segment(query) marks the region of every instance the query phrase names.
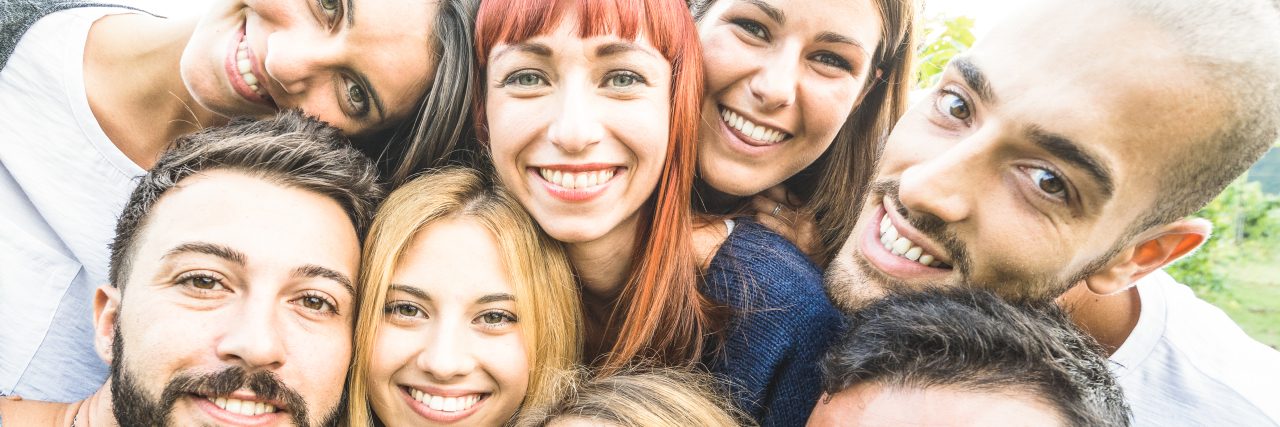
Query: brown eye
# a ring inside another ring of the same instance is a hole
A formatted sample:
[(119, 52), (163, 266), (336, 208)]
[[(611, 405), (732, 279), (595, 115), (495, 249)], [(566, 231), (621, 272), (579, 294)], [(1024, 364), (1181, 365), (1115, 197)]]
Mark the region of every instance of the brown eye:
[(397, 314), (407, 317), (414, 317), (418, 315), (421, 311), (416, 307), (411, 305), (405, 304), (406, 305), (401, 305), (395, 308)]
[(306, 308), (318, 311), (324, 309), (327, 304), (323, 299), (316, 297), (303, 297), (300, 302)]
[(220, 281), (214, 278), (206, 276), (193, 276), (182, 279), (180, 283), (201, 290), (220, 290), (225, 288)]
[(967, 120), (971, 117), (971, 112), (966, 102), (957, 95), (948, 93), (941, 97), (938, 102), (940, 109), (945, 113), (959, 120)]
[(502, 322), (506, 320), (506, 317), (499, 313), (487, 313), (482, 316), (482, 321), (487, 324), (497, 324)]
[(1065, 196), (1066, 188), (1065, 184), (1062, 179), (1058, 177), (1052, 172), (1042, 169), (1032, 169), (1030, 173), (1031, 178), (1042, 191), (1051, 195), (1060, 196)]

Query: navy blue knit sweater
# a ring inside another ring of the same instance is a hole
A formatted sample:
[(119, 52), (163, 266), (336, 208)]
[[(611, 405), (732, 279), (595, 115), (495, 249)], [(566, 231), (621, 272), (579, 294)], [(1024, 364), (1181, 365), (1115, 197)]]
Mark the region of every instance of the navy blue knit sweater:
[(735, 227), (713, 258), (707, 273), (705, 294), (732, 309), (734, 313), (728, 325), (720, 352), (707, 355), (705, 362), (712, 371), (726, 378), (736, 403), (763, 426), (804, 426), (820, 395), (820, 375), (816, 363), (842, 325), (841, 315), (827, 300), (822, 287), (822, 270), (788, 240), (750, 219), (737, 218)]

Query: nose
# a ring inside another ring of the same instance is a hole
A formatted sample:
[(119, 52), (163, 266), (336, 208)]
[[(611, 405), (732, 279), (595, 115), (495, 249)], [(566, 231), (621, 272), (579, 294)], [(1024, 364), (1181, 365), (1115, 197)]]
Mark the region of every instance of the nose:
[(472, 372), (476, 366), (476, 361), (470, 352), (470, 346), (466, 339), (467, 334), (456, 332), (462, 325), (452, 326), (443, 323), (441, 328), (436, 329), (417, 359), (418, 367), (435, 379), (442, 382), (457, 378), (463, 377)]
[[(904, 169), (900, 176), (899, 199), (903, 206), (909, 210), (930, 213), (949, 223), (964, 221), (972, 216), (977, 200), (983, 192), (995, 187), (983, 181), (990, 171), (994, 171), (988, 162), (996, 156), (983, 148), (990, 145), (982, 141), (983, 134), (975, 134), (966, 139), (946, 149), (938, 151), (931, 157), (916, 157), (921, 161)], [(927, 150), (921, 150), (919, 156), (927, 156)]]
[[(332, 76), (332, 71), (342, 65), (343, 51), (341, 46), (322, 34), (309, 34), (303, 31), (278, 31), (268, 37), (267, 50), (264, 62), (266, 74), (276, 81), (286, 93), (296, 95), (304, 93), (314, 84), (331, 83), (327, 76)], [(280, 94), (272, 93), (278, 98)]]
[(216, 346), (216, 350), (220, 359), (228, 363), (237, 363), (252, 369), (277, 369), (286, 363), (285, 338), (280, 329), (280, 308), (272, 298), (261, 298), (262, 301), (251, 301), (247, 299), (241, 310), (237, 311), (235, 316), (222, 323), (228, 329)]
[(801, 62), (805, 59), (801, 57), (801, 47), (796, 44), (788, 44), (770, 58), (765, 58), (757, 72), (753, 75), (749, 81), (748, 87), (753, 98), (765, 108), (770, 110), (784, 107), (794, 104), (800, 77), (799, 75)]
[(548, 128), (548, 138), (553, 144), (570, 153), (580, 152), (600, 142), (604, 136), (604, 129), (592, 108), (592, 95), (587, 89), (569, 85), (560, 93), (561, 103), (561, 108), (558, 115)]

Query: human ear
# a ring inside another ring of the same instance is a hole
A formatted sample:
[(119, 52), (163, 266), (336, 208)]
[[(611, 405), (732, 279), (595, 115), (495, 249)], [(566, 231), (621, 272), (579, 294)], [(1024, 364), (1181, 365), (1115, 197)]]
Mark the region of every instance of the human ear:
[(111, 364), (115, 355), (112, 352), (115, 329), (122, 295), (119, 289), (108, 284), (103, 284), (96, 290), (94, 302), (94, 319), (95, 329), (94, 342), (95, 350), (105, 363)]
[(1194, 218), (1177, 221), (1140, 234), (1134, 244), (1119, 252), (1104, 268), (1084, 280), (1091, 291), (1100, 295), (1108, 295), (1124, 290), (1141, 278), (1154, 271), (1165, 266), (1190, 253), (1209, 238), (1212, 228), (1212, 223), (1205, 219)]

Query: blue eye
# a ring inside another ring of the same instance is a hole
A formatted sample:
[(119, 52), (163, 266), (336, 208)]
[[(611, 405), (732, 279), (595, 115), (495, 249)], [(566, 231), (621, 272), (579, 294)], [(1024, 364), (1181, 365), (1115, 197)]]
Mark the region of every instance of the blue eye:
[(620, 70), (609, 73), (605, 77), (604, 86), (620, 89), (628, 89), (639, 83), (645, 83), (646, 81), (643, 77), (636, 73), (630, 71)]
[(1036, 168), (1030, 169), (1030, 176), (1033, 182), (1038, 186), (1040, 190), (1048, 194), (1058, 197), (1066, 197), (1066, 187), (1065, 182), (1054, 173), (1047, 170)]

